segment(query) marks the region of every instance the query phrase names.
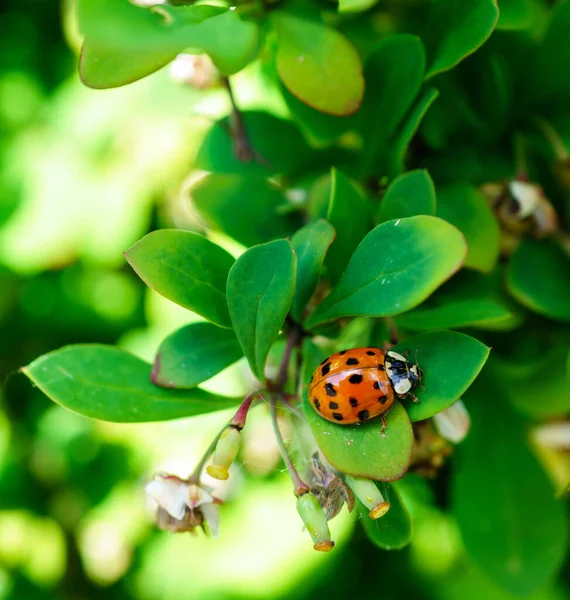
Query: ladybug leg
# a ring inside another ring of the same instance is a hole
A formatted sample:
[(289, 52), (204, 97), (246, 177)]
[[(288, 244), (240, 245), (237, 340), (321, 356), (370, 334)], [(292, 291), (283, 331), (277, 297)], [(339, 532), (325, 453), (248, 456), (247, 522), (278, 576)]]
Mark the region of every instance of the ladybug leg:
[(381, 415), (382, 427), (381, 435), (384, 439), (386, 437), (386, 433), (385, 432), (388, 426), (387, 427), (387, 422), (385, 416), (386, 415)]
[(408, 392), (407, 396), (411, 397), (414, 403), (419, 403), (419, 399), (413, 394), (414, 393)]

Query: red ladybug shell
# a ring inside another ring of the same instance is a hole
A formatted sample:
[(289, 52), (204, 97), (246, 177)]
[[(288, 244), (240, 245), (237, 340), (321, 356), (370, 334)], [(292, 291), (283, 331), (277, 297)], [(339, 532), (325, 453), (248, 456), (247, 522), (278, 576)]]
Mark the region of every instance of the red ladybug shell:
[(384, 367), (385, 351), (375, 348), (357, 348), (333, 354), (319, 365), (312, 376), (309, 389), (309, 402), (321, 417), (334, 423), (347, 425), (366, 421), (384, 414), (389, 411), (394, 402), (394, 392)]

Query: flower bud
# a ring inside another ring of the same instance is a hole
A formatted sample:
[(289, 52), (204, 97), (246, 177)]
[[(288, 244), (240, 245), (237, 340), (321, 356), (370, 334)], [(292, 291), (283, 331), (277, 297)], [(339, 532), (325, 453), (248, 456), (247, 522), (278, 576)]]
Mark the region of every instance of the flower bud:
[(376, 484), (369, 479), (358, 477), (346, 476), (345, 478), (347, 483), (364, 506), (370, 510), (369, 515), (371, 519), (377, 519), (385, 515), (388, 511), (390, 507), (390, 503), (384, 498)]
[(433, 417), (435, 427), (439, 434), (445, 439), (453, 443), (459, 443), (465, 438), (470, 428), (470, 418), (468, 413), (462, 400), (458, 400), (450, 406)]
[(303, 520), (314, 543), (314, 549), (318, 551), (329, 552), (334, 546), (334, 540), (332, 542), (325, 512), (319, 503), (316, 497), (311, 493), (307, 493), (297, 498), (297, 511)]
[(207, 467), (208, 474), (214, 478), (220, 480), (226, 480), (230, 477), (228, 470), (234, 461), (238, 453), (241, 440), (241, 435), (238, 429), (234, 427), (228, 427), (222, 434), (216, 446), (213, 457), (213, 464)]

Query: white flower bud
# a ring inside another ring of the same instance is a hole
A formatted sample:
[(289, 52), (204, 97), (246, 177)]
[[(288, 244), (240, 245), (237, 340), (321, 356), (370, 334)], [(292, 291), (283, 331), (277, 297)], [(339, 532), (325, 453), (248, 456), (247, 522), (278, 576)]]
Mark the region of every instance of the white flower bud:
[(390, 507), (390, 503), (384, 498), (377, 486), (373, 481), (365, 478), (349, 476), (344, 476), (347, 483), (364, 506), (370, 510), (369, 515), (371, 519), (377, 519), (385, 515), (388, 511)]
[(445, 439), (453, 443), (459, 443), (465, 438), (470, 428), (470, 418), (468, 413), (462, 400), (458, 400), (450, 406), (434, 416), (433, 418), (435, 426), (439, 434)]

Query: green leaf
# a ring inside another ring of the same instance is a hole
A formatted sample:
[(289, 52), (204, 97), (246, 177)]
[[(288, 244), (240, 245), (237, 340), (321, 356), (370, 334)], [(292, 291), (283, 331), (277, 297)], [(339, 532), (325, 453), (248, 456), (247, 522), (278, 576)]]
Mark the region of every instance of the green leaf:
[(373, 226), (372, 211), (371, 204), (360, 187), (349, 179), (340, 171), (333, 167), (331, 178), (331, 191), (327, 219), (334, 227), (337, 233), (336, 237), (330, 248), (325, 261), (329, 278), (332, 282), (338, 281), (358, 245)]
[(153, 385), (150, 380), (151, 366), (133, 355), (112, 346), (95, 344), (68, 346), (40, 357), (22, 369), (23, 373), (43, 392), (55, 402), (72, 411), (91, 418), (114, 422), (144, 422), (168, 420), (192, 416), (228, 408), (238, 403), (241, 399), (218, 396), (197, 388), (190, 390), (168, 390)]
[(560, 75), (566, 72), (570, 60), (570, 44), (566, 43), (570, 24), (570, 3), (566, 0), (558, 3), (553, 10), (547, 29), (541, 44), (535, 53), (535, 57), (524, 79), (527, 97), (527, 102), (544, 115), (558, 114), (567, 115), (570, 96), (570, 79)]
[(496, 26), (498, 30), (518, 30), (531, 28), (534, 24), (538, 12), (538, 8), (536, 0), (501, 0), (500, 5), (500, 10), (499, 19)]
[(339, 3), (338, 10), (341, 13), (348, 13), (359, 12), (367, 10), (376, 4), (379, 0), (339, 0), (338, 5)]
[(499, 398), (490, 396), (486, 387), (481, 387), (475, 395), (473, 402), (467, 402), (472, 422), (470, 433), (457, 449), (458, 454), (453, 481), (453, 508), (467, 552), (485, 574), (502, 587), (517, 595), (527, 595), (547, 584), (562, 565), (566, 548), (567, 526), (565, 506), (560, 500), (555, 499), (552, 485), (528, 446), (526, 426), (522, 419)]
[[(191, 196), (193, 204), (208, 228), (221, 232), (246, 246), (251, 246), (278, 238), (286, 237), (295, 231), (300, 223), (300, 216), (296, 213), (281, 214), (280, 209), (288, 205), (281, 192), (262, 178), (251, 175), (247, 176), (236, 174), (215, 174), (208, 175), (198, 181), (191, 189)], [(247, 210), (244, 210), (244, 203), (247, 203)]]
[(439, 91), (434, 88), (428, 88), (422, 95), (413, 107), (399, 131), (394, 136), (387, 161), (389, 173), (393, 176), (401, 174), (404, 170), (404, 168), (407, 150), (419, 127), (422, 121), (432, 104), (439, 97)]
[[(272, 173), (283, 173), (289, 175), (294, 175), (306, 169), (314, 154), (295, 125), (291, 122), (276, 117), (268, 113), (253, 111), (241, 111), (244, 127), (251, 145), (258, 159), (247, 162), (240, 161), (235, 154), (233, 141), (230, 134), (230, 117), (225, 117), (214, 124), (202, 142), (195, 161), (196, 168), (219, 173), (246, 174), (265, 176)], [(280, 143), (273, 143), (278, 139)]]
[(322, 323), (346, 316), (383, 316), (396, 315), (412, 308), (424, 300), (462, 265), (467, 249), (465, 241), (461, 233), (451, 225), (435, 217), (427, 216), (418, 216), (384, 223), (372, 230), (358, 246), (338, 284), (308, 318), (306, 326), (310, 328)]
[(257, 24), (242, 21), (235, 11), (213, 6), (186, 6), (182, 7), (164, 6), (145, 7), (137, 6), (126, 0), (78, 0), (78, 22), (84, 40), (79, 67), (81, 78), (86, 85), (93, 88), (110, 88), (124, 85), (142, 78), (158, 70), (174, 59), (178, 54), (187, 49), (196, 54), (204, 52), (208, 53), (220, 71), (227, 75), (239, 71), (252, 60), (258, 48), (259, 34)]
[(366, 163), (362, 168), (364, 172), (374, 169), (378, 154), (389, 152), (389, 139), (395, 132), (413, 103), (420, 89), (425, 71), (425, 51), (419, 38), (405, 34), (395, 34), (389, 36), (377, 44), (368, 58), (365, 68), (366, 90), (361, 109), (358, 114), (365, 146), (364, 154)]
[(296, 258), (291, 244), (285, 240), (279, 240), (253, 247), (239, 257), (230, 271), (227, 284), (228, 303), (231, 319), (240, 344), (253, 372), (259, 380), (264, 381), (264, 367), (270, 348), (277, 337), (290, 308), (294, 292), (296, 272)]
[(334, 227), (324, 220), (321, 219), (302, 228), (292, 236), (291, 243), (297, 256), (297, 270), (295, 291), (291, 308), (291, 316), (298, 322), (302, 321), (305, 308), (313, 295), (317, 286), (325, 256), (336, 234)]
[(498, 259), (500, 238), (499, 226), (485, 197), (474, 187), (467, 184), (458, 183), (438, 189), (437, 216), (456, 226), (465, 236), (469, 249), (464, 266), (486, 273), (490, 272), (494, 267)]
[(491, 34), (498, 20), (499, 11), (495, 0), (470, 0), (466, 2), (462, 0), (438, 0), (431, 3), (429, 14), (424, 26), (425, 35), (421, 35), (427, 50), (430, 65), (427, 72), (427, 77), (449, 70), (474, 51), (486, 41)]
[(378, 218), (380, 222), (420, 215), (428, 215), (435, 216), (436, 210), (436, 197), (434, 185), (429, 173), (425, 170), (416, 170), (401, 175), (392, 182), (381, 201)]
[(366, 423), (351, 425), (338, 425), (325, 420), (305, 401), (304, 410), (309, 425), (319, 447), (329, 462), (340, 472), (382, 481), (390, 481), (401, 478), (405, 474), (410, 461), (413, 438), (411, 423), (405, 410), (397, 400), (386, 417), (388, 427), (385, 433), (386, 437), (382, 437), (382, 423), (380, 418), (374, 419)]
[(232, 330), (219, 328), (209, 323), (193, 323), (179, 329), (170, 335), (161, 343), (156, 356), (151, 377), (154, 384), (164, 387), (173, 388), (192, 388), (209, 379), (244, 356), (238, 341)]
[(198, 314), (207, 320), (221, 327), (231, 327), (226, 300), (226, 279), (234, 260), (230, 254), (201, 235), (191, 232), (165, 229), (151, 232), (125, 252), (126, 259), (139, 276), (147, 285), (166, 298)]
[(376, 482), (382, 495), (390, 504), (390, 508), (386, 514), (378, 519), (371, 519), (367, 508), (358, 500), (357, 505), (357, 514), (367, 536), (372, 543), (383, 550), (392, 550), (404, 548), (411, 540), (412, 534), (412, 524), (410, 515), (395, 486), (387, 483)]
[(340, 116), (354, 113), (360, 106), (364, 91), (364, 81), (360, 59), (356, 50), (343, 35), (321, 23), (303, 19), (285, 12), (276, 11), (271, 14), (271, 21), (277, 33), (278, 39), (278, 46), (276, 59), (279, 76), (289, 91), (305, 103), (322, 112)]
[(490, 349), (476, 339), (461, 333), (446, 331), (440, 331), (418, 335), (396, 345), (395, 350), (399, 352), (409, 351), (410, 360), (417, 361), (424, 374), (422, 384), (425, 389), (418, 387), (413, 391), (420, 401), (416, 403), (410, 399), (405, 401), (406, 409), (411, 420), (417, 421), (429, 418), (448, 407), (461, 397), (473, 382), (483, 367), (489, 355)]
[(552, 242), (544, 241), (526, 240), (520, 246), (511, 259), (507, 271), (507, 286), (512, 295), (523, 305), (540, 314), (561, 321), (570, 321), (570, 261), (563, 251)]

